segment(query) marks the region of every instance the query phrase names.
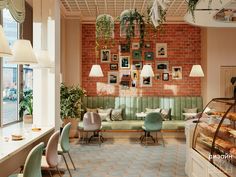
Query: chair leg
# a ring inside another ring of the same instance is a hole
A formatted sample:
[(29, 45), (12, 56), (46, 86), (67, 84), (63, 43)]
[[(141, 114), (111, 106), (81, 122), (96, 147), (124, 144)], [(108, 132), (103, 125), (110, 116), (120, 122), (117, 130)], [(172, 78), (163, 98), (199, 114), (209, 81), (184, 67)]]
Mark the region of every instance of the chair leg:
[(139, 138), (141, 138), (141, 144), (146, 136), (146, 131), (144, 131), (144, 135), (143, 135)]
[(145, 134), (145, 147), (147, 147), (147, 131)]
[(156, 133), (156, 143), (158, 143), (157, 132)]
[(163, 143), (163, 147), (165, 147), (164, 137), (163, 136), (162, 131), (161, 134)]
[(100, 131), (98, 131), (98, 136), (99, 142), (99, 146), (101, 146), (101, 138)]
[(58, 166), (56, 166), (56, 169), (60, 177), (62, 177), (62, 176), (58, 168)]
[(76, 168), (73, 161), (69, 152), (67, 152), (72, 164), (74, 168), (75, 171), (76, 169)]
[(65, 157), (63, 153), (62, 156), (64, 160), (68, 171), (70, 175), (70, 177), (72, 177), (70, 170)]

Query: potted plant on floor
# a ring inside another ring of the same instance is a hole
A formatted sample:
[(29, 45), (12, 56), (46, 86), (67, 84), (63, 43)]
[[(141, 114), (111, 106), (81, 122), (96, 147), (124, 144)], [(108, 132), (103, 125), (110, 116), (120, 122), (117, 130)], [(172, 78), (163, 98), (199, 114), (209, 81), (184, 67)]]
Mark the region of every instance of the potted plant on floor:
[(81, 99), (84, 95), (85, 97), (85, 90), (83, 89), (79, 86), (66, 86), (65, 84), (61, 84), (60, 93), (60, 112), (61, 118), (63, 121), (65, 126), (69, 121), (72, 124), (70, 132), (70, 137), (75, 137), (77, 134), (77, 129), (79, 121), (81, 117), (82, 105)]
[(33, 91), (31, 90), (27, 90), (22, 93), (22, 96), (19, 103), (19, 115), (21, 119), (23, 116), (23, 122), (26, 123), (33, 123), (33, 115), (32, 117), (33, 111)]

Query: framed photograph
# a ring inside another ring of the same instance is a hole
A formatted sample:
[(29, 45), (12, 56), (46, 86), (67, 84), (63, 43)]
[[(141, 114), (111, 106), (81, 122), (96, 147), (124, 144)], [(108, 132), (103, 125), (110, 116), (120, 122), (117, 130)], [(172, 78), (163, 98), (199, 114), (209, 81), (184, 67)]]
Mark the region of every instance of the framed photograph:
[(133, 43), (132, 44), (132, 49), (134, 50), (138, 50), (140, 48), (140, 44), (137, 42)]
[(117, 63), (114, 63), (110, 64), (110, 70), (118, 70), (118, 64)]
[(132, 52), (132, 56), (133, 60), (141, 60), (142, 58), (142, 54), (141, 50), (133, 50)]
[(147, 42), (144, 44), (144, 48), (149, 49), (151, 48), (151, 42)]
[(130, 68), (130, 57), (128, 56), (120, 56), (120, 68), (122, 69), (126, 69)]
[(119, 72), (108, 72), (108, 84), (118, 84), (119, 80)]
[(154, 56), (154, 53), (152, 52), (145, 52), (144, 56), (145, 54), (145, 60), (153, 60)]
[(132, 80), (131, 83), (131, 87), (136, 88), (137, 86), (137, 80)]
[(137, 80), (138, 78), (138, 70), (132, 70), (131, 72), (131, 76), (132, 80)]
[(110, 62), (110, 50), (106, 50), (108, 49), (104, 50), (101, 50), (101, 62)]
[(167, 43), (156, 43), (156, 58), (166, 58), (167, 56)]
[(122, 89), (127, 88), (129, 88), (131, 84), (131, 79), (130, 70), (124, 70), (120, 71), (120, 84), (122, 87)]
[(112, 61), (114, 62), (118, 62), (119, 61), (118, 54), (112, 54)]
[(141, 61), (133, 61), (132, 65), (132, 69), (135, 70), (141, 70), (143, 66), (143, 62)]
[(160, 71), (167, 72), (165, 73), (169, 72), (169, 62), (167, 61), (157, 61), (156, 64), (156, 69)]
[(169, 73), (162, 73), (162, 80), (164, 81), (168, 81), (169, 79)]
[(178, 80), (182, 79), (182, 67), (180, 66), (173, 66), (172, 69), (172, 79), (174, 79)]
[(120, 52), (123, 53), (129, 53), (130, 51), (130, 46), (127, 44), (120, 44)]
[(152, 77), (141, 77), (141, 86), (144, 87), (151, 87), (152, 85)]

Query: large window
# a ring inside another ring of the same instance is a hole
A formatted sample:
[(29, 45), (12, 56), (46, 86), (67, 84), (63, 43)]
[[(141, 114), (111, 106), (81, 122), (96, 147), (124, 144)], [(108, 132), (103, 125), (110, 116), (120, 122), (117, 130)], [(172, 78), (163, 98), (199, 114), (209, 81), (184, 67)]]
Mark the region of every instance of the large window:
[[(14, 64), (9, 64), (7, 63), (5, 57), (3, 60), (2, 67), (3, 65), (2, 74), (2, 81), (1, 85), (3, 93), (2, 94), (3, 105), (2, 108), (2, 125), (7, 124), (18, 120), (18, 92), (19, 94), (18, 85), (18, 66)], [(19, 30), (18, 24), (12, 17), (9, 11), (5, 9), (4, 9), (2, 13), (2, 22), (5, 34), (9, 42), (10, 46), (12, 46), (12, 45), (16, 39), (18, 39), (19, 34)]]

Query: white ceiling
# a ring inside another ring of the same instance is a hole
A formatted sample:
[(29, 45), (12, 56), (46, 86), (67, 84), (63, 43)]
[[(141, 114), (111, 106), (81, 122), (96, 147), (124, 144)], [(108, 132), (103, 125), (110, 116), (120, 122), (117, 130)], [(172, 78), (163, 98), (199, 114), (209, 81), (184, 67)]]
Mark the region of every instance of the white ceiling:
[[(83, 22), (90, 21), (94, 21), (96, 16), (96, 5), (98, 9), (98, 11), (97, 15), (102, 14), (104, 13), (109, 14), (115, 17), (119, 16), (122, 11), (126, 9), (132, 9), (136, 8), (139, 12), (144, 13), (146, 13), (147, 9), (147, 7), (152, 5), (152, 0), (60, 0), (61, 2), (61, 8), (64, 15), (64, 16), (72, 18), (80, 18)], [(183, 21), (183, 18), (187, 11), (187, 9), (186, 0), (170, 0), (168, 6), (166, 20), (170, 22), (179, 22)]]

